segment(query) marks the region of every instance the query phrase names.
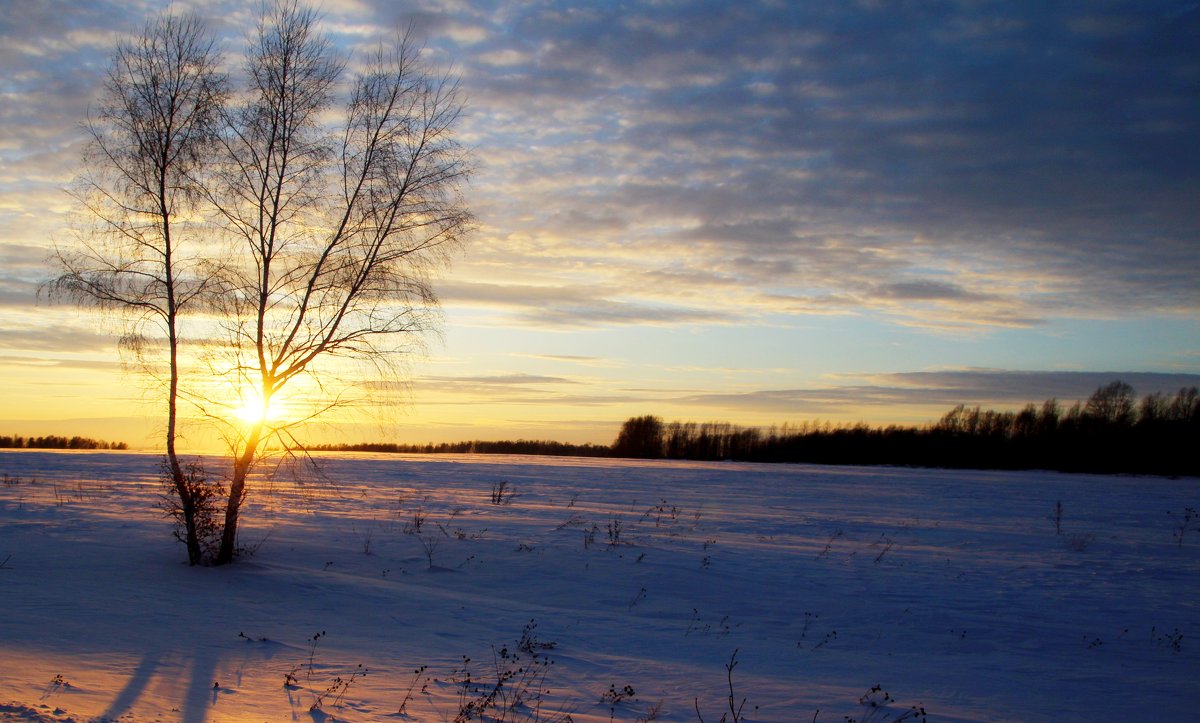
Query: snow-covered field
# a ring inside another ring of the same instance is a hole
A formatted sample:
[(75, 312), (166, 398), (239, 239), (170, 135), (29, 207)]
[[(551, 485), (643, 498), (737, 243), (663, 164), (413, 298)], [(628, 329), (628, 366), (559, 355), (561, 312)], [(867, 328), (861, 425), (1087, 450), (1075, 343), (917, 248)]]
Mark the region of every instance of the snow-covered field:
[[(472, 701), (505, 720), (635, 721), (718, 721), (729, 712), (730, 680), (744, 721), (892, 721), (924, 709), (930, 721), (1200, 720), (1200, 532), (1193, 520), (1178, 539), (1186, 508), (1200, 507), (1199, 480), (923, 470), (499, 457), (326, 456), (327, 483), (278, 480), (251, 496), (241, 540), (254, 553), (227, 568), (188, 568), (156, 504), (158, 459), (153, 454), (0, 452), (0, 720), (265, 721), (306, 720), (452, 720)], [(513, 674), (490, 702), (498, 674)]]

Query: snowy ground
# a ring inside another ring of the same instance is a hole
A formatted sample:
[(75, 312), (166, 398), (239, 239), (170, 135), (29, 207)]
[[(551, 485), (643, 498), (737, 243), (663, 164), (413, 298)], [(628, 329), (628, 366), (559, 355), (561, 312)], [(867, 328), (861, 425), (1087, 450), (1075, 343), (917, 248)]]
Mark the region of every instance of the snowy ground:
[[(698, 720), (714, 723), (729, 712), (729, 680), (745, 721), (893, 721), (923, 707), (931, 721), (1199, 720), (1200, 707), (1200, 534), (1195, 521), (1177, 538), (1185, 509), (1200, 507), (1199, 480), (892, 469), (494, 457), (327, 456), (326, 471), (337, 486), (280, 481), (252, 496), (241, 541), (255, 552), (227, 568), (188, 568), (157, 509), (157, 457), (124, 453), (50, 453), (0, 452), (0, 720), (265, 721), (306, 720), (453, 720), (470, 701), (486, 704), (499, 672), (515, 673), (486, 713), (510, 720), (553, 720), (564, 711), (575, 721)], [(515, 495), (504, 505), (490, 499), (501, 482)], [(1061, 500), (1061, 533), (1052, 518)], [(512, 704), (524, 684), (524, 704)]]

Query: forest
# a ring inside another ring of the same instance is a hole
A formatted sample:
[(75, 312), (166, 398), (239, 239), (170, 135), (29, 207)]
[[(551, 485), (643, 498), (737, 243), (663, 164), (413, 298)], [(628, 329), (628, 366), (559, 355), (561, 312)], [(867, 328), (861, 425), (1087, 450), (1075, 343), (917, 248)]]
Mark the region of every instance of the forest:
[(812, 424), (764, 430), (721, 423), (664, 422), (654, 415), (627, 419), (611, 449), (615, 457), (875, 465), (986, 469), (1043, 469), (1073, 472), (1200, 475), (1200, 459), (1195, 452), (1200, 435), (1200, 391), (1195, 387), (1182, 388), (1174, 395), (1155, 393), (1138, 399), (1132, 387), (1118, 380), (1098, 388), (1088, 400), (1065, 408), (1054, 398), (1012, 413), (958, 405), (934, 423), (922, 427)]
[(1072, 472), (1177, 475), (1200, 475), (1200, 457), (1195, 452), (1200, 436), (1200, 389), (1188, 386), (1171, 395), (1156, 392), (1139, 398), (1131, 386), (1119, 380), (1098, 388), (1088, 400), (1063, 407), (1055, 398), (1014, 411), (1001, 411), (958, 405), (944, 414), (937, 422), (921, 426), (872, 426), (862, 423), (848, 425), (814, 422), (765, 428), (733, 425), (725, 422), (667, 422), (655, 415), (636, 416), (625, 421), (612, 445), (578, 445), (549, 441), (480, 441), (434, 444), (358, 444), (321, 446), (318, 450), (418, 453), (525, 454), (686, 460), (871, 465), (983, 469), (1040, 469)]
[(84, 450), (128, 450), (128, 443), (103, 441), (79, 436), (70, 437), (53, 435), (39, 436), (3, 435), (0, 439), (0, 449), (61, 449)]
[(360, 443), (307, 446), (308, 451), (325, 451), (424, 454), (497, 454), (596, 457), (614, 457), (611, 446), (591, 444), (575, 444), (544, 440), (522, 440), (483, 441), (479, 440), (432, 444)]

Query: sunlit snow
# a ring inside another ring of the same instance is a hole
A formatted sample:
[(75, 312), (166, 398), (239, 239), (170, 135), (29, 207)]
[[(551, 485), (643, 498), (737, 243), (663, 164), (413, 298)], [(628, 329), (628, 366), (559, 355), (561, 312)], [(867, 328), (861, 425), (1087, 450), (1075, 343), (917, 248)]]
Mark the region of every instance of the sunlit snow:
[(545, 675), (504, 720), (612, 720), (717, 721), (728, 711), (731, 678), (744, 721), (895, 720), (916, 709), (939, 721), (1194, 720), (1200, 691), (1200, 531), (1183, 514), (1200, 503), (1198, 480), (1021, 473), (511, 457), (325, 455), (326, 478), (261, 480), (247, 507), (241, 542), (251, 553), (225, 568), (190, 568), (155, 502), (161, 491), (153, 454), (0, 452), (0, 720), (238, 721), (243, 720), (454, 720), (465, 703), (479, 698), (513, 654)]

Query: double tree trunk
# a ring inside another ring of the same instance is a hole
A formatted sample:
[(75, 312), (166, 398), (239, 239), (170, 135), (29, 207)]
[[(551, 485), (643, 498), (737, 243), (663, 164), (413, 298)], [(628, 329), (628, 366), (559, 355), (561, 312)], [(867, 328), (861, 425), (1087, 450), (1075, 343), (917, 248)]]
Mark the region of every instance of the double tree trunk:
[[(457, 79), (426, 66), (408, 33), (365, 58), (359, 73), (343, 87), (338, 85), (346, 64), (319, 27), (319, 15), (300, 0), (266, 0), (245, 56), (245, 79), (233, 90), (212, 35), (197, 17), (165, 15), (115, 50), (99, 109), (88, 125), (93, 137), (79, 198), (98, 223), (80, 251), (58, 252), (64, 273), (52, 284), (59, 294), (127, 313), (137, 341), (148, 323), (170, 353), (166, 454), (189, 563), (223, 565), (234, 561), (241, 508), (257, 458), (288, 423), (270, 424), (264, 415), (248, 427), (232, 427), (231, 476), (217, 551), (210, 549), (221, 514), (199, 466), (180, 461), (176, 447), (178, 399), (197, 401), (204, 414), (234, 398), (219, 391), (205, 398), (211, 378), (191, 366), (187, 343), (195, 343), (197, 364), (216, 358), (217, 377), (238, 394), (257, 380), (265, 403), (294, 377), (316, 370), (318, 359), (344, 357), (382, 369), (432, 322), (436, 298), (427, 276), (474, 225), (460, 192), (471, 171), (470, 154), (452, 134), (462, 111)], [(179, 323), (200, 312), (223, 323), (231, 337), (204, 350), (206, 337)], [(339, 404), (319, 383), (321, 400), (297, 424)], [(237, 241), (235, 257), (224, 258), (226, 241)]]

